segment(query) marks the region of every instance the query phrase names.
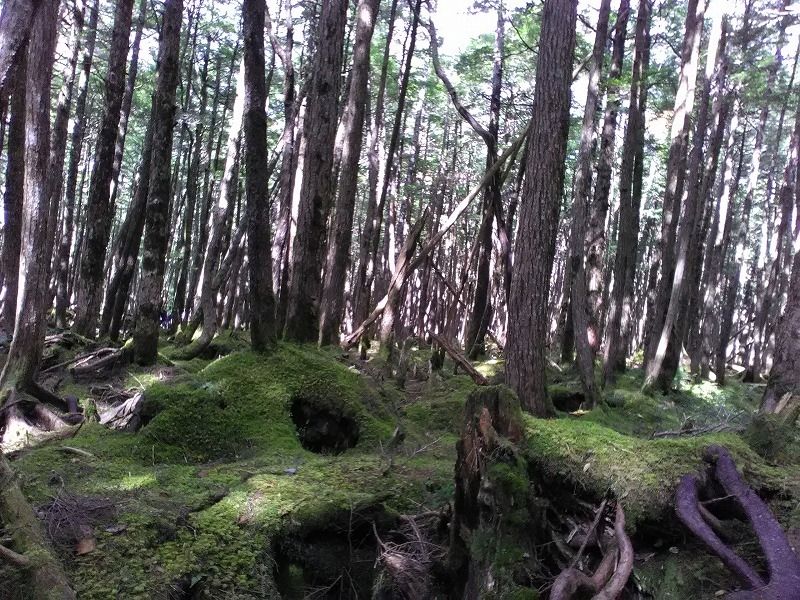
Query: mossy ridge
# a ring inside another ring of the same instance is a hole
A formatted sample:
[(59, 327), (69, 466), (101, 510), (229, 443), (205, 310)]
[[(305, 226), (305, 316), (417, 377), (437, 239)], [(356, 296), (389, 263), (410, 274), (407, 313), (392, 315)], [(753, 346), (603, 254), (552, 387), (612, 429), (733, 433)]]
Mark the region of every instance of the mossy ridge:
[(648, 440), (622, 434), (596, 422), (582, 418), (543, 420), (525, 415), (526, 437), (526, 453), (531, 463), (549, 478), (554, 477), (584, 490), (598, 500), (609, 490), (618, 498), (624, 499), (629, 526), (633, 529), (642, 521), (660, 521), (671, 515), (675, 485), (680, 475), (699, 471), (702, 467), (702, 452), (709, 444), (719, 444), (729, 449), (748, 480), (755, 488), (792, 493), (800, 491), (800, 481), (793, 469), (782, 469), (770, 466), (750, 448), (740, 436), (729, 433)]

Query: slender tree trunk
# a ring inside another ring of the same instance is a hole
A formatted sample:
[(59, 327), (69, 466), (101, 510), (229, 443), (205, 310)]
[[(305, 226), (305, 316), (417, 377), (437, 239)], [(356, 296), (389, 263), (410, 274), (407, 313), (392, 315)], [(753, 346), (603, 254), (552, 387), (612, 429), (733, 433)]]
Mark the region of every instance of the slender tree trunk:
[[(198, 120), (194, 130), (192, 156), (187, 175), (186, 190), (186, 205), (184, 214), (183, 233), (181, 244), (181, 261), (179, 265), (179, 273), (174, 296), (173, 313), (176, 322), (175, 326), (186, 321), (187, 315), (185, 314), (186, 296), (191, 258), (193, 230), (198, 196), (200, 191), (199, 180), (203, 142), (203, 120), (206, 112), (207, 100), (208, 65), (210, 49), (207, 44), (205, 49), (200, 78), (200, 104), (198, 114)], [(204, 227), (205, 223), (199, 222), (199, 228)]]
[(620, 199), (618, 237), (614, 266), (614, 286), (609, 307), (604, 354), (604, 380), (606, 384), (614, 381), (616, 373), (625, 370), (634, 296), (638, 248), (639, 220), (643, 173), (645, 128), (644, 118), (647, 98), (647, 85), (646, 76), (649, 63), (650, 40), (651, 0), (639, 0), (635, 37), (635, 53), (630, 90), (628, 121), (623, 144), (619, 191)]
[(563, 185), (569, 122), (571, 75), (574, 54), (577, 5), (576, 0), (550, 0), (544, 4), (537, 62), (532, 126), (529, 135), (526, 171), (515, 256), (515, 268), (509, 305), (509, 321), (515, 325), (508, 330), (506, 379), (528, 411), (543, 417), (554, 413), (545, 386), (546, 349), (543, 343), (547, 330), (547, 306)]
[[(677, 243), (675, 268), (672, 277), (671, 288), (663, 323), (653, 355), (646, 367), (644, 388), (655, 387), (668, 391), (677, 372), (685, 332), (684, 326), (687, 309), (687, 283), (693, 280), (693, 269), (700, 267), (689, 264), (689, 259), (694, 256), (692, 246), (699, 243), (698, 223), (701, 219), (705, 198), (701, 198), (703, 156), (713, 81), (715, 72), (723, 72), (725, 40), (722, 15), (717, 14), (710, 34), (705, 78), (701, 104), (695, 126), (694, 142), (689, 160), (686, 200)], [(721, 78), (720, 85), (725, 82)]]
[(5, 276), (4, 284), (2, 313), (0, 313), (0, 331), (9, 336), (13, 333), (16, 319), (23, 212), (25, 169), (25, 161), (26, 79), (27, 46), (23, 45), (19, 52), (19, 57), (9, 82), (11, 89), (8, 144), (9, 151), (7, 159), (3, 200), (4, 212), (4, 233), (0, 265)]
[(9, 77), (12, 73), (14, 64), (19, 51), (25, 43), (31, 28), (34, 16), (43, 0), (6, 0), (3, 4), (0, 14), (0, 95), (7, 93), (6, 86)]
[(67, 328), (67, 310), (69, 306), (70, 284), (70, 251), (72, 247), (75, 209), (79, 170), (86, 126), (86, 112), (90, 73), (96, 43), (99, 8), (99, 0), (95, 0), (91, 8), (87, 30), (87, 36), (82, 57), (74, 121), (70, 139), (70, 148), (65, 186), (64, 215), (58, 251), (58, 262), (56, 303), (56, 325), (61, 328)]
[(120, 112), (120, 118), (114, 151), (114, 157), (112, 168), (110, 203), (111, 207), (116, 206), (116, 200), (119, 192), (118, 187), (120, 173), (128, 124), (138, 72), (138, 64), (139, 54), (144, 25), (147, 15), (147, 0), (140, 0), (135, 37), (130, 50), (130, 60)]
[[(72, 49), (72, 53), (62, 73), (62, 87), (59, 95), (52, 132), (48, 170), (48, 200), (49, 206), (47, 248), (47, 256), (52, 257), (59, 209), (63, 188), (63, 175), (68, 132), (68, 124), (72, 103), (77, 63), (80, 53), (80, 40), (83, 28), (83, 3), (79, 0), (73, 6), (72, 27), (68, 43), (68, 47)], [(48, 300), (53, 299), (48, 292)]]
[(113, 216), (110, 209), (110, 190), (114, 152), (120, 118), (127, 58), (133, 0), (121, 0), (117, 3), (108, 61), (108, 69), (105, 84), (105, 106), (95, 149), (94, 160), (87, 204), (87, 214), (92, 215), (88, 221), (77, 289), (77, 297), (73, 330), (81, 335), (94, 336), (101, 301), (105, 258)]
[(170, 175), (176, 91), (180, 74), (179, 55), (183, 0), (165, 0), (158, 57), (159, 70), (154, 94), (153, 135), (148, 197), (146, 213), (140, 286), (137, 301), (137, 317), (134, 335), (134, 357), (139, 364), (152, 364), (156, 361), (159, 332), (159, 317), (167, 247), (170, 203)]
[(272, 286), (272, 274), (269, 209), (269, 175), (265, 158), (267, 154), (267, 121), (265, 107), (267, 96), (265, 77), (264, 36), (266, 0), (244, 0), (243, 9), (244, 60), (245, 88), (243, 127), (244, 131), (246, 179), (247, 248), (248, 252), (251, 345), (254, 351), (264, 351), (274, 345), (277, 339), (275, 325), (275, 303)]
[(364, 225), (359, 245), (359, 261), (353, 286), (354, 296), (353, 321), (355, 326), (364, 320), (368, 314), (371, 295), (367, 283), (371, 281), (371, 275), (375, 265), (371, 264), (373, 243), (377, 248), (377, 240), (373, 241), (379, 234), (382, 212), (378, 215), (378, 190), (380, 166), (380, 152), (384, 122), (384, 102), (390, 54), (390, 48), (393, 37), (395, 19), (398, 1), (392, 0), (388, 25), (387, 38), (383, 56), (367, 151), (368, 169), (368, 194)]
[(343, 41), (348, 3), (344, 0), (333, 0), (323, 3), (317, 33), (317, 46), (303, 129), (305, 140), (304, 166), (296, 233), (293, 246), (293, 261), (290, 283), (285, 331), (286, 338), (299, 342), (318, 341), (318, 302), (321, 290), (321, 273), (323, 265), (327, 221), (332, 203), (332, 164), (337, 122), (337, 108), (341, 75)]
[(587, 218), (592, 182), (592, 167), (600, 97), (599, 86), (603, 66), (610, 11), (610, 0), (602, 0), (596, 28), (580, 142), (573, 185), (572, 225), (570, 238), (569, 261), (565, 274), (565, 285), (569, 295), (568, 309), (572, 312), (567, 317), (561, 359), (571, 359), (573, 343), (577, 352), (577, 362), (580, 379), (588, 401), (593, 406), (597, 400), (597, 392), (594, 377), (594, 358), (593, 343), (590, 337), (590, 316), (588, 312), (586, 278), (584, 259)]
[(196, 310), (190, 324), (186, 330), (186, 340), (190, 340), (197, 326), (202, 321), (202, 334), (184, 350), (182, 355), (187, 358), (194, 357), (210, 344), (216, 332), (217, 325), (216, 292), (214, 281), (218, 272), (220, 257), (224, 248), (223, 243), (227, 224), (233, 213), (238, 188), (241, 139), (245, 93), (244, 61), (243, 60), (237, 76), (236, 95), (229, 125), (224, 172), (217, 201), (211, 212), (209, 233), (204, 255), (203, 267), (198, 281), (199, 297), (195, 298)]
[[(689, 141), (690, 119), (694, 105), (696, 80), (706, 0), (689, 0), (681, 56), (681, 68), (673, 113), (663, 206), (660, 238), (653, 261), (660, 273), (657, 285), (650, 290), (654, 293), (652, 307), (648, 306), (648, 323), (646, 327), (645, 362), (651, 374), (660, 372), (663, 356), (666, 352), (666, 345), (662, 351), (662, 356), (658, 361), (657, 369), (649, 366), (659, 345), (669, 301), (674, 277), (677, 228), (684, 188)], [(655, 375), (651, 375), (650, 379), (655, 380)]]
[(625, 41), (630, 10), (630, 0), (621, 0), (614, 29), (613, 47), (606, 91), (607, 100), (600, 142), (600, 148), (594, 194), (590, 210), (585, 246), (587, 255), (586, 263), (587, 308), (589, 316), (589, 343), (594, 354), (599, 350), (602, 337), (602, 322), (605, 311), (604, 302), (604, 258), (606, 250), (606, 223), (608, 216), (613, 164), (614, 160), (617, 119), (620, 103), (620, 77), (623, 66)]
[(288, 297), (287, 289), (289, 265), (288, 260), (293, 199), (298, 148), (295, 143), (295, 123), (300, 104), (296, 98), (295, 69), (292, 61), (293, 37), (294, 33), (291, 0), (285, 0), (285, 22), (286, 26), (285, 43), (282, 48), (274, 35), (271, 39), (273, 51), (278, 54), (284, 67), (284, 126), (282, 135), (283, 147), (282, 161), (278, 185), (280, 192), (278, 219), (272, 251), (273, 277), (273, 290), (278, 298), (276, 321), (276, 331), (282, 331), (284, 327)]
[(345, 280), (348, 267), (352, 237), (353, 217), (358, 181), (358, 166), (361, 152), (368, 80), (369, 79), (371, 42), (379, 0), (360, 0), (357, 9), (357, 20), (350, 85), (342, 123), (343, 141), (341, 160), (341, 175), (338, 187), (338, 195), (332, 228), (333, 235), (328, 247), (327, 261), (320, 312), (320, 324), (319, 345), (337, 343), (345, 306), (344, 290), (342, 284)]

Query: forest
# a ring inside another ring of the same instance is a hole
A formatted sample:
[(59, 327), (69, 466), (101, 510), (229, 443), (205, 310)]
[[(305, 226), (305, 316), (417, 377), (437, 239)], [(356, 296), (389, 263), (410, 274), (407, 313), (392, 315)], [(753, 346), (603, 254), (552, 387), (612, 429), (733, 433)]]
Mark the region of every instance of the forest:
[(778, 0), (0, 0), (0, 600), (212, 599), (465, 600), (800, 600), (800, 2)]

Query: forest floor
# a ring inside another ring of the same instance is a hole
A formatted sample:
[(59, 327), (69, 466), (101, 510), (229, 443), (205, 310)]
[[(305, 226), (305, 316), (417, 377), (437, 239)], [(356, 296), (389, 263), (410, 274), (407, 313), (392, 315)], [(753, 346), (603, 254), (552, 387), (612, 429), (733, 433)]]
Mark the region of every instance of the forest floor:
[[(111, 390), (144, 391), (143, 426), (136, 434), (113, 431), (90, 419), (74, 436), (11, 453), (23, 490), (38, 511), (81, 599), (132, 598), (369, 598), (381, 578), (380, 555), (396, 537), (404, 516), (425, 516), (433, 555), (442, 556), (453, 489), (453, 466), (465, 399), (476, 386), (466, 374), (455, 375), (450, 361), (440, 373), (428, 375), (426, 348), (411, 351), (402, 389), (379, 354), (362, 363), (354, 354), (282, 344), (269, 356), (249, 353), (245, 335), (223, 332), (207, 358), (172, 362), (170, 345), (161, 348), (165, 363), (153, 368), (126, 367), (101, 380), (75, 380), (65, 369), (49, 371), (49, 383), (61, 395), (74, 394), (89, 415)], [(800, 445), (795, 434), (754, 416), (762, 388), (733, 381), (723, 389), (709, 382), (692, 386), (686, 379), (668, 396), (642, 395), (639, 372), (626, 373), (595, 410), (582, 411), (574, 372), (552, 370), (550, 392), (560, 410), (558, 419), (542, 420), (525, 415), (524, 455), (537, 479), (537, 494), (554, 498), (563, 491), (596, 505), (609, 493), (624, 502), (637, 559), (630, 589), (643, 598), (710, 598), (735, 586), (727, 572), (683, 532), (674, 516), (673, 495), (679, 476), (701, 470), (703, 449), (712, 443), (727, 446), (750, 485), (766, 498), (792, 537), (800, 528)], [(25, 597), (14, 578), (0, 571), (0, 598)], [(502, 361), (490, 358), (475, 365), (491, 382), (502, 379)], [(761, 553), (746, 532), (737, 536), (737, 551), (755, 560)], [(58, 365), (69, 352), (56, 349), (48, 362)]]

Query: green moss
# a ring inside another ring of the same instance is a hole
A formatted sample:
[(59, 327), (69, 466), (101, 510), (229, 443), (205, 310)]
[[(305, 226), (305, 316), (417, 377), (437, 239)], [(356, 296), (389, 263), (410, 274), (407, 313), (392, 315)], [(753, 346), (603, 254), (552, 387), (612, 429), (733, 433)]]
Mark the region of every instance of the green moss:
[[(69, 547), (61, 553), (79, 596), (86, 599), (167, 597), (174, 588), (194, 584), (199, 598), (275, 598), (271, 549), (273, 539), (302, 528), (328, 526), (333, 517), (379, 503), (396, 512), (411, 513), (422, 505), (436, 507), (452, 496), (453, 436), (429, 438), (416, 429), (420, 441), (399, 450), (390, 469), (379, 447), (392, 436), (397, 419), (393, 411), (393, 398), (337, 360), (339, 353), (283, 344), (272, 354), (236, 353), (206, 364), (199, 372), (180, 375), (170, 381), (152, 382), (145, 391), (148, 423), (138, 434), (110, 431), (95, 423), (86, 423), (75, 438), (29, 450), (14, 462), (26, 495), (38, 507), (62, 492), (105, 498), (118, 508), (113, 529), (96, 529), (97, 550), (76, 558)], [(338, 456), (315, 455), (302, 449), (288, 411), (293, 397), (301, 394), (309, 401), (346, 413), (358, 421), (361, 433), (358, 447)], [(78, 456), (58, 450), (62, 444), (88, 450), (93, 457)], [(417, 454), (416, 447), (440, 440)]]
[(700, 471), (703, 465), (702, 452), (710, 443), (727, 446), (752, 486), (776, 489), (797, 485), (796, 477), (789, 472), (772, 468), (750, 449), (740, 436), (732, 434), (718, 434), (693, 437), (669, 438), (648, 440), (622, 434), (596, 422), (582, 418), (543, 420), (526, 415), (526, 454), (535, 469), (542, 471), (547, 481), (557, 481), (583, 489), (591, 496), (599, 500), (608, 490), (623, 501), (631, 528), (643, 520), (661, 520), (671, 513), (675, 486), (680, 475)]

